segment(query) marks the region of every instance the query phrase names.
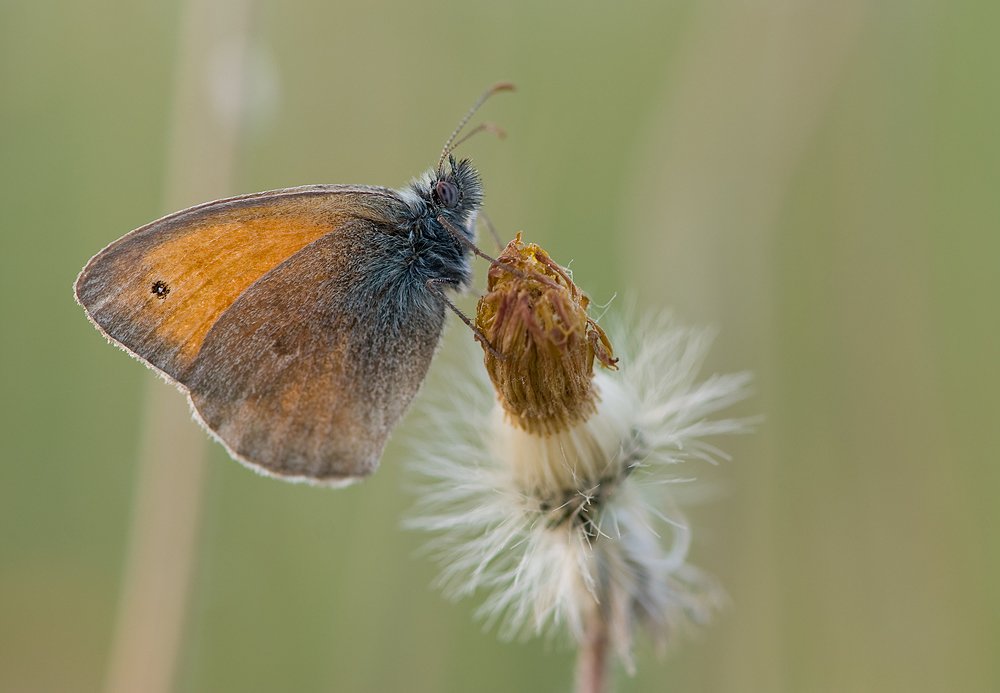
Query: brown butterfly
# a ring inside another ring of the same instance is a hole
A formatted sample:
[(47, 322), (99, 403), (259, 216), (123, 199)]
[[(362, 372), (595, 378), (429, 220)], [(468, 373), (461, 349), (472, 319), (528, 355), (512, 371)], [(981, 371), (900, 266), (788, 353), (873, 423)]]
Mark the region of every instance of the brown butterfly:
[(486, 98), (513, 85), (498, 84), (481, 96), (447, 141), (437, 166), (400, 191), (376, 186), (312, 185), (269, 191), (210, 202), (177, 212), (137, 229), (109, 245), (89, 261), (75, 282), (75, 296), (102, 334), (186, 392), (198, 420), (239, 461), (262, 473), (292, 480), (336, 485), (374, 472), (389, 435), (421, 385), (441, 336), (448, 300), (443, 290), (470, 285), (475, 218), (483, 200), (480, 177), (469, 161), (451, 157), (459, 133)]

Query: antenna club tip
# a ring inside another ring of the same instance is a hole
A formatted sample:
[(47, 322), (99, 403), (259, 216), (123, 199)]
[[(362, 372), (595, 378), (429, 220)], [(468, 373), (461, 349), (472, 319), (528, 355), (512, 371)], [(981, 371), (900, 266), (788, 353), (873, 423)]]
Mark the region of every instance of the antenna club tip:
[(494, 134), (497, 138), (502, 140), (506, 138), (507, 134), (506, 130), (497, 124), (491, 121), (483, 122), (479, 127), (483, 130)]
[(495, 93), (503, 91), (516, 91), (516, 85), (512, 82), (499, 82), (491, 86), (490, 93)]

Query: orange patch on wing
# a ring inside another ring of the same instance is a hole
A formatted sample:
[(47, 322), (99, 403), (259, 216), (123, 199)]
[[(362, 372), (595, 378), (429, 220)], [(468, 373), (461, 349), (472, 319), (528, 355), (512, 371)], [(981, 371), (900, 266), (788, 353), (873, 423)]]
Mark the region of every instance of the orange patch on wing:
[[(173, 214), (131, 232), (94, 257), (81, 273), (76, 286), (78, 300), (107, 335), (155, 367), (183, 382), (183, 374), (195, 361), (211, 329), (249, 287), (310, 244), (356, 220), (365, 219), (376, 225), (387, 224), (385, 196), (376, 191), (318, 187), (274, 191), (209, 203)], [(251, 309), (241, 314), (241, 320), (254, 320), (260, 313)]]
[[(180, 346), (180, 361), (190, 363), (195, 358), (208, 332), (218, 319), (249, 286), (311, 242), (340, 226), (350, 215), (346, 213), (309, 213), (301, 201), (296, 202), (276, 216), (260, 216), (262, 211), (270, 215), (275, 211), (251, 207), (232, 211), (195, 224), (191, 229), (151, 250), (143, 259), (144, 272), (141, 286), (146, 292), (150, 310), (159, 314), (154, 330), (159, 341)], [(171, 291), (164, 301), (151, 288), (155, 282), (164, 282)]]

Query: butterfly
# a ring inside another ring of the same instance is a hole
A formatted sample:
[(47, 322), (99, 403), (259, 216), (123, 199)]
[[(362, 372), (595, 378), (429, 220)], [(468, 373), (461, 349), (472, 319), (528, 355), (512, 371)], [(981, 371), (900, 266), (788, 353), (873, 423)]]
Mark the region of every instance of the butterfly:
[(196, 419), (240, 462), (265, 474), (290, 480), (337, 486), (366, 476), (375, 471), (390, 433), (421, 386), (441, 337), (449, 301), (445, 292), (470, 286), (476, 217), (482, 204), (482, 182), (470, 161), (453, 157), (454, 147), (475, 132), (492, 128), (487, 123), (456, 139), (475, 112), (490, 95), (513, 87), (503, 82), (484, 93), (447, 140), (437, 165), (402, 189), (357, 185), (309, 185), (221, 199), (176, 212), (132, 231), (103, 249), (86, 264), (75, 282), (75, 296), (96, 328), (110, 340), (187, 393)]

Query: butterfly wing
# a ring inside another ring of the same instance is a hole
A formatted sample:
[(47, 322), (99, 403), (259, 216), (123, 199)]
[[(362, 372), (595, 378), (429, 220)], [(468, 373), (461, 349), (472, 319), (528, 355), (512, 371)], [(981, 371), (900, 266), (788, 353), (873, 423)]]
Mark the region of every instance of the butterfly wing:
[(393, 255), (390, 236), (363, 222), (354, 222), (312, 243), (247, 289), (211, 329), (186, 380), (193, 403), (206, 425), (225, 442), (235, 456), (280, 476), (329, 481), (366, 475), (375, 469), (388, 436), (422, 383), (441, 333), (444, 317), (441, 304), (424, 300), (424, 289), (383, 260)]
[(227, 199), (200, 205), (159, 219), (124, 236), (93, 257), (76, 280), (76, 297), (93, 321), (111, 340), (176, 381), (193, 362), (210, 328), (247, 287), (311, 242), (357, 217), (372, 216), (377, 220), (386, 218), (385, 201), (391, 199), (391, 191), (341, 186), (307, 186)]
[(330, 483), (370, 473), (376, 466), (389, 433), (420, 386), (440, 336), (444, 310), (407, 271), (408, 240), (398, 227), (407, 210), (396, 194), (385, 189), (312, 186), (219, 201), (171, 215), (127, 235), (94, 257), (77, 279), (77, 297), (95, 323), (111, 339), (185, 388), (201, 420), (238, 460), (272, 475)]

